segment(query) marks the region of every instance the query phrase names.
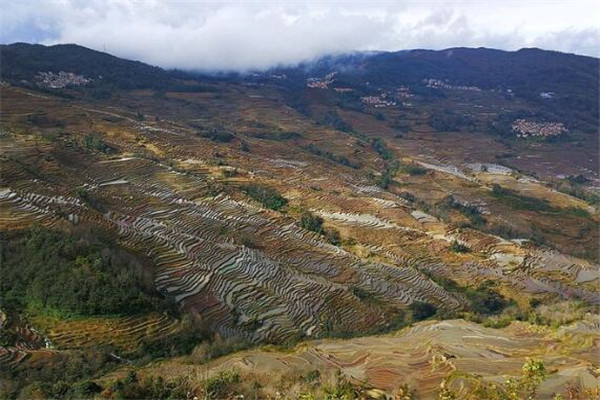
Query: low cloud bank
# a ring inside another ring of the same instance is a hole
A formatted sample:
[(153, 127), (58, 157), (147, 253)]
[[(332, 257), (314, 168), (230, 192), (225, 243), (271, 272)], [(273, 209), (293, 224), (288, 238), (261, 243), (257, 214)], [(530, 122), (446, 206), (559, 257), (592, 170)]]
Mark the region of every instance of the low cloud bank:
[(514, 3), (490, 2), (406, 3), (332, 2), (282, 3), (278, 2), (224, 3), (149, 0), (145, 1), (128, 0), (114, 1), (82, 0), (38, 1), (3, 1), (1, 37), (3, 43), (22, 41), (48, 44), (74, 43), (163, 67), (205, 71), (244, 71), (282, 65), (290, 65), (322, 56), (360, 50), (393, 50), (417, 48), (439, 49), (456, 46), (477, 47), (481, 46), (511, 50), (533, 46), (555, 50), (597, 56), (599, 46), (597, 17), (600, 6), (594, 2), (585, 2), (545, 4), (530, 2)]

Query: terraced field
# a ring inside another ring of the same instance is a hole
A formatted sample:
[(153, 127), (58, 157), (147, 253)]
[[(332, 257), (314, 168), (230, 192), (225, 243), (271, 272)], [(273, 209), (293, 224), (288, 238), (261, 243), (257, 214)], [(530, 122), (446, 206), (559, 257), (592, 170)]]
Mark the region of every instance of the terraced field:
[(44, 328), (51, 347), (58, 349), (79, 349), (92, 346), (112, 346), (124, 352), (133, 351), (139, 347), (141, 341), (146, 338), (161, 338), (178, 332), (181, 328), (178, 321), (165, 315), (146, 315), (148, 316), (112, 318), (89, 318), (78, 320), (66, 321), (40, 317), (34, 318), (33, 323)]
[(143, 374), (171, 377), (181, 376), (202, 377), (218, 375), (219, 371), (236, 370), (248, 381), (256, 380), (264, 386), (264, 396), (275, 396), (275, 392), (280, 392), (284, 398), (297, 398), (301, 393), (299, 387), (290, 384), (290, 376), (298, 376), (317, 370), (325, 377), (338, 370), (354, 380), (392, 395), (404, 384), (417, 389), (421, 399), (437, 399), (441, 381), (446, 381), (446, 387), (455, 391), (459, 398), (464, 398), (475, 383), (476, 376), (488, 381), (502, 382), (510, 377), (518, 377), (522, 366), (530, 356), (544, 361), (551, 374), (538, 390), (540, 398), (551, 398), (554, 393), (566, 394), (565, 388), (569, 385), (575, 388), (594, 388), (598, 386), (598, 370), (596, 354), (598, 350), (598, 318), (591, 319), (554, 331), (522, 323), (514, 323), (505, 329), (492, 329), (460, 320), (436, 321), (421, 323), (393, 334), (345, 340), (327, 340), (307, 342), (286, 352), (269, 349), (240, 352), (202, 366), (196, 366), (177, 359), (142, 369)]
[[(252, 98), (253, 88), (222, 84), (219, 93), (168, 93), (160, 101), (147, 92), (128, 92), (111, 106), (78, 98), (69, 100), (3, 85), (0, 199), (0, 231), (19, 230), (37, 223), (57, 229), (80, 225), (96, 227), (116, 238), (121, 246), (147, 260), (155, 288), (219, 337), (258, 344), (285, 343), (337, 335), (365, 335), (386, 331), (405, 324), (413, 306), (427, 303), (448, 314), (470, 311), (467, 295), (444, 284), (443, 277), (467, 289), (488, 281), (516, 304), (527, 307), (531, 301), (578, 300), (588, 305), (599, 305), (600, 267), (592, 256), (587, 260), (572, 254), (593, 254), (599, 232), (588, 228), (599, 222), (598, 210), (581, 200), (552, 190), (542, 182), (500, 167), (457, 163), (411, 147), (409, 143), (390, 140), (389, 150), (401, 164), (421, 168), (416, 175), (400, 169), (386, 190), (376, 184), (388, 163), (366, 138), (318, 123), (282, 104), (277, 97)], [(211, 370), (240, 369), (261, 379), (271, 371), (342, 370), (346, 375), (392, 393), (402, 382), (418, 387), (425, 398), (433, 398), (445, 376), (459, 393), (469, 381), (457, 372), (478, 373), (491, 380), (515, 373), (527, 357), (542, 357), (554, 371), (544, 394), (566, 385), (595, 386), (598, 372), (593, 357), (598, 339), (598, 323), (591, 320), (555, 331), (517, 322), (499, 331), (461, 320), (423, 323), (393, 335), (338, 341), (309, 342), (290, 353), (259, 351), (237, 354), (211, 364)], [(132, 352), (143, 340), (170, 336), (179, 330), (179, 322), (165, 315), (150, 314), (132, 317), (71, 320), (32, 319), (52, 345), (2, 347), (0, 362), (13, 367), (33, 360), (35, 365), (59, 351), (109, 345)], [(500, 184), (518, 195), (545, 199), (546, 212), (516, 208), (494, 196), (493, 184)], [(265, 207), (245, 191), (248, 184), (272, 188), (288, 202), (279, 212)], [(523, 238), (503, 238), (491, 232), (499, 224), (519, 232), (539, 231), (544, 224), (543, 236), (554, 248), (537, 245)], [(349, 114), (354, 126), (366, 135), (388, 138), (395, 132), (389, 127), (379, 130), (376, 118)], [(153, 367), (148, 371), (165, 376), (196, 373), (200, 367), (173, 362)], [(201, 128), (207, 121), (233, 133), (228, 142), (212, 141)], [(260, 137), (257, 121), (279, 132), (302, 132), (288, 141)], [(302, 228), (301, 217), (307, 211), (324, 220), (321, 232)], [(469, 216), (459, 210), (474, 209), (486, 222), (481, 226), (464, 225)], [(142, 119), (122, 104), (134, 99), (145, 112)], [(339, 231), (340, 241), (333, 245), (324, 232)], [(451, 195), (454, 209), (439, 206)], [(357, 163), (354, 167), (338, 162), (345, 157)], [(319, 146), (321, 152), (310, 151), (308, 144)], [(460, 244), (466, 251), (453, 251)]]

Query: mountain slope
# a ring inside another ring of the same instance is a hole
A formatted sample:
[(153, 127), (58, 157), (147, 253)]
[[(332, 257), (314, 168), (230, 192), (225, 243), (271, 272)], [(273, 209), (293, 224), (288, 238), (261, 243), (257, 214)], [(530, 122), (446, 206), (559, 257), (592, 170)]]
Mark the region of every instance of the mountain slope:
[[(521, 369), (524, 355), (543, 358), (551, 376), (551, 391), (568, 383), (582, 390), (596, 370), (592, 359), (598, 326), (588, 318), (598, 307), (598, 208), (593, 190), (598, 181), (596, 137), (570, 127), (559, 136), (522, 137), (511, 129), (512, 124), (547, 131), (562, 125), (558, 115), (543, 116), (536, 102), (495, 90), (463, 88), (452, 80), (434, 89), (422, 81), (387, 88), (368, 83), (358, 75), (385, 53), (323, 60), (323, 76), (297, 67), (295, 76), (272, 76), (274, 71), (240, 77), (187, 78), (154, 90), (125, 90), (107, 81), (105, 98), (87, 97), (88, 84), (56, 89), (12, 80), (1, 85), (0, 229), (3, 240), (11, 240), (7, 277), (16, 282), (25, 274), (36, 276), (2, 292), (2, 346), (0, 352), (3, 392), (30, 399), (32, 390), (46, 397), (93, 397), (79, 389), (99, 390), (88, 380), (113, 369), (192, 352), (197, 356), (186, 361), (200, 363), (243, 346), (292, 345), (309, 339), (346, 338), (325, 346), (326, 355), (309, 343), (306, 354), (291, 361), (315, 360), (316, 368), (332, 371), (340, 367), (353, 379), (373, 375), (375, 389), (392, 376), (396, 385), (404, 381), (419, 385), (422, 380), (410, 378), (410, 370), (428, 371), (443, 366), (426, 378), (427, 395), (435, 396), (441, 380), (463, 361), (490, 367), (492, 380)], [(452, 320), (408, 328), (406, 338), (392, 341), (397, 357), (390, 368), (381, 357), (382, 339), (374, 337), (425, 319)], [(67, 69), (105, 55), (75, 48), (69, 62), (51, 70), (85, 75), (85, 69)], [(147, 292), (145, 306), (118, 307), (137, 288)], [(34, 75), (53, 65), (14, 58), (21, 69)], [(467, 344), (459, 349), (434, 332), (446, 329), (464, 338)], [(372, 365), (367, 354), (353, 355), (356, 343), (373, 344)], [(564, 337), (554, 337), (551, 328), (576, 323)], [(124, 68), (156, 69), (108, 57)], [(506, 124), (503, 136), (487, 129), (490, 122)], [(239, 364), (236, 357), (214, 361), (218, 368)], [(273, 357), (258, 352), (243, 360), (269, 360)], [(23, 253), (35, 249), (34, 263)], [(274, 364), (266, 362), (266, 380)], [(81, 307), (83, 299), (96, 308)]]
[(89, 49), (82, 46), (72, 44), (48, 46), (23, 43), (16, 43), (9, 45), (0, 45), (1, 73), (2, 79), (10, 81), (26, 80), (31, 81), (38, 72), (54, 72), (67, 71), (109, 84), (113, 84), (122, 89), (151, 88), (163, 86), (170, 81), (167, 73), (160, 68), (150, 66), (141, 62), (122, 59), (109, 54)]

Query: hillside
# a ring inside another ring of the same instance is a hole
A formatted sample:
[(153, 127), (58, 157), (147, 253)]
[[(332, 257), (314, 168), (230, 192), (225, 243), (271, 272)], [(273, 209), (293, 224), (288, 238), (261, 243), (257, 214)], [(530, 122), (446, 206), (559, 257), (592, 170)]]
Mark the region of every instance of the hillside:
[(19, 43), (8, 45), (0, 45), (0, 49), (2, 68), (1, 75), (2, 79), (14, 82), (23, 81), (33, 81), (36, 74), (40, 72), (53, 72), (68, 71), (92, 79), (92, 85), (113, 85), (120, 89), (156, 88), (167, 85), (170, 80), (167, 73), (158, 67), (153, 67), (139, 62), (122, 59), (103, 52), (96, 51), (77, 45), (72, 44), (49, 46)]
[[(166, 71), (74, 46), (43, 47), (19, 44), (2, 47), (0, 221), (3, 245), (2, 321), (2, 391), (11, 397), (139, 398), (143, 385), (134, 375), (166, 378), (151, 390), (186, 391), (224, 399), (249, 389), (210, 380), (215, 376), (235, 381), (229, 370), (244, 375), (249, 364), (265, 375), (254, 378), (270, 397), (295, 398), (294, 380), (282, 385), (267, 378), (273, 371), (299, 376), (300, 363), (324, 376), (340, 370), (348, 391), (378, 389), (392, 396), (404, 383), (433, 399), (445, 388), (462, 394), (518, 374), (522, 366), (544, 362), (544, 394), (596, 390), (598, 327), (593, 316), (599, 305), (598, 125), (592, 112), (581, 108), (582, 121), (569, 119), (545, 103), (592, 93), (597, 60), (537, 50), (510, 53), (479, 49), (454, 49), (453, 54), (422, 51), (366, 54), (321, 60), (314, 71), (307, 66), (238, 76), (200, 76)], [(285, 356), (262, 346), (296, 352), (283, 372), (275, 360)], [(301, 393), (319, 396), (328, 386), (314, 378)], [(500, 69), (485, 67), (494, 60), (518, 65), (501, 80)], [(553, 74), (574, 87), (544, 86)], [(528, 62), (539, 65), (540, 58), (552, 60), (544, 71), (530, 69)], [(207, 390), (208, 382), (224, 384), (218, 395)], [(391, 345), (395, 356), (384, 361), (381, 348)], [(174, 381), (194, 370), (187, 387)], [(530, 82), (535, 99), (517, 90)], [(467, 365), (490, 366), (483, 372)], [(226, 375), (200, 374), (205, 369)], [(461, 373), (483, 375), (466, 379)]]

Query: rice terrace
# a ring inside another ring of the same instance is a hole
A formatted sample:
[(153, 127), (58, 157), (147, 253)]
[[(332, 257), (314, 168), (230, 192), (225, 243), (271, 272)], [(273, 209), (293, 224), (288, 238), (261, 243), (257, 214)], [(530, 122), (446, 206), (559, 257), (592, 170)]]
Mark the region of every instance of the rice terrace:
[[(128, 38), (114, 55), (93, 45), (22, 43), (7, 26), (0, 49), (0, 224), (1, 240), (0, 319), (0, 395), (7, 399), (491, 399), (600, 399), (599, 60), (595, 54), (528, 47), (518, 50), (455, 46), (434, 50), (329, 51), (293, 61), (229, 67), (177, 64), (177, 49), (173, 49), (173, 64), (127, 52)], [(148, 12), (163, 6), (124, 1), (91, 4), (88, 12), (126, 13), (127, 5)], [(247, 8), (243, 5), (188, 3), (184, 7)], [(6, 3), (3, 11), (19, 9), (18, 2)], [(349, 10), (372, 6), (340, 3)]]

